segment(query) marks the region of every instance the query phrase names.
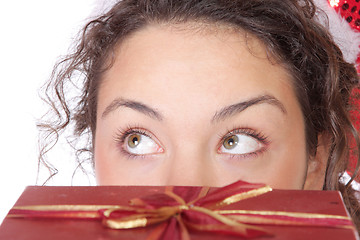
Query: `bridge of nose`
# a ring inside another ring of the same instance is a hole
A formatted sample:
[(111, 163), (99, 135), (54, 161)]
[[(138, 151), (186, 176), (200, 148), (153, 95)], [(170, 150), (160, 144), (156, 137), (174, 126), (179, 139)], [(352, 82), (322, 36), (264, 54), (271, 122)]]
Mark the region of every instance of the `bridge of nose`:
[(194, 149), (188, 149), (181, 152), (177, 151), (171, 156), (167, 165), (166, 170), (167, 171), (165, 181), (165, 185), (205, 186), (216, 186), (216, 178), (214, 169), (216, 166), (211, 158), (210, 154), (205, 153)]

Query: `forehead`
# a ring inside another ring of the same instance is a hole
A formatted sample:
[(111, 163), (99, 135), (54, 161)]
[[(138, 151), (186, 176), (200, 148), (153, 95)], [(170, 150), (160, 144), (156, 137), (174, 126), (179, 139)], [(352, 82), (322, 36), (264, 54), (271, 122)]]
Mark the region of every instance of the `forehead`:
[[(261, 59), (272, 60), (271, 55), (269, 55), (263, 42), (251, 34), (241, 29), (227, 25), (204, 23), (193, 23), (168, 24), (151, 24), (142, 29), (131, 34), (122, 41), (120, 41), (115, 49), (115, 65), (118, 64), (117, 67), (125, 63), (120, 60), (125, 59), (130, 60), (132, 59), (138, 61), (137, 57), (141, 58), (142, 56), (163, 53), (157, 57), (166, 57), (170, 60), (176, 57), (180, 58), (185, 56), (189, 61), (205, 57), (204, 53), (212, 54), (216, 55), (216, 59), (221, 57), (231, 60), (241, 60), (244, 54)], [(226, 60), (225, 65), (231, 62)], [(194, 51), (189, 54), (189, 49)]]
[(114, 65), (104, 74), (98, 97), (99, 110), (103, 109), (114, 99), (120, 97), (143, 101), (157, 107), (166, 104), (170, 105), (181, 102), (190, 104), (196, 97), (198, 106), (208, 105), (211, 98), (213, 108), (218, 108), (227, 103), (231, 103), (251, 97), (255, 94), (264, 94), (269, 92), (282, 98), (286, 98), (288, 94), (292, 95), (291, 78), (284, 68), (280, 65), (270, 61), (266, 48), (263, 43), (250, 34), (240, 30), (225, 26), (193, 25), (151, 25), (135, 33), (120, 43), (116, 49)]

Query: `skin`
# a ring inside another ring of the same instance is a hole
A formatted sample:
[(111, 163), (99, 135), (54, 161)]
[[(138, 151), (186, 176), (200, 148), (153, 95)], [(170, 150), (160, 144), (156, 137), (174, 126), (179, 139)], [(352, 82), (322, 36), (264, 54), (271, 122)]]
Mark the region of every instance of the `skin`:
[[(303, 116), (292, 85), (292, 78), (282, 66), (270, 61), (263, 44), (255, 38), (240, 31), (233, 31), (224, 27), (208, 27), (195, 28), (191, 26), (152, 25), (135, 33), (119, 44), (115, 52), (115, 60), (113, 65), (103, 76), (98, 95), (97, 120), (94, 155), (97, 180), (100, 185), (195, 185), (222, 186), (240, 180), (266, 183), (275, 188), (284, 189), (320, 189), (323, 183), (326, 154), (325, 148), (314, 157), (309, 157), (306, 151), (304, 123)], [(147, 148), (146, 154), (129, 155), (128, 143), (135, 135), (123, 136), (129, 128), (147, 134), (149, 138), (142, 136), (140, 144), (152, 143), (153, 147)], [(224, 137), (237, 135), (244, 149), (241, 153), (229, 154), (223, 146)]]

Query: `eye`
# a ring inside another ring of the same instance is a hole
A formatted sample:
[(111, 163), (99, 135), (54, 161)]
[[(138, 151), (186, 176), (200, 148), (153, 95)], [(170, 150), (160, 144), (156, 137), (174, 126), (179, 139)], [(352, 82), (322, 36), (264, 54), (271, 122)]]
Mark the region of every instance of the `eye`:
[(131, 154), (136, 155), (142, 155), (153, 154), (163, 152), (163, 149), (150, 137), (144, 134), (136, 132), (127, 135), (125, 139), (123, 147), (125, 151)]
[(241, 130), (236, 130), (232, 132), (231, 132), (225, 136), (222, 140), (221, 145), (218, 150), (219, 153), (222, 153), (236, 155), (244, 155), (256, 153), (263, 149), (265, 144), (266, 138), (264, 137), (258, 136), (260, 135), (248, 130), (245, 131)]

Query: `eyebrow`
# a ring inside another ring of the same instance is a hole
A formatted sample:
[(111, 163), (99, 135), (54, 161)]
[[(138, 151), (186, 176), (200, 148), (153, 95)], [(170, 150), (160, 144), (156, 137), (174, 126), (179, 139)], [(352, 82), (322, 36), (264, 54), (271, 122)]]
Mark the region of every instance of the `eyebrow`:
[(163, 117), (159, 112), (152, 108), (142, 103), (136, 101), (119, 98), (113, 100), (106, 108), (102, 114), (102, 118), (106, 117), (108, 114), (112, 112), (121, 107), (129, 108), (142, 113), (156, 120), (161, 121), (162, 121)]
[(257, 97), (249, 99), (249, 100), (241, 102), (225, 107), (218, 112), (216, 112), (211, 121), (212, 123), (220, 121), (239, 113), (252, 106), (266, 103), (274, 106), (278, 108), (282, 113), (287, 114), (286, 108), (284, 106), (280, 101), (273, 96), (271, 95), (262, 95)]
[[(282, 113), (287, 114), (286, 108), (284, 106), (280, 101), (273, 96), (269, 95), (262, 95), (257, 97), (249, 99), (249, 100), (230, 105), (223, 108), (219, 111), (215, 113), (211, 121), (211, 123), (217, 122), (223, 120), (241, 112), (252, 106), (266, 103), (274, 106), (278, 108)], [(121, 98), (117, 98), (110, 103), (106, 108), (102, 114), (102, 118), (104, 118), (110, 113), (121, 107), (129, 108), (142, 113), (156, 120), (161, 121), (163, 120), (163, 116), (156, 110), (142, 103), (135, 101)]]

